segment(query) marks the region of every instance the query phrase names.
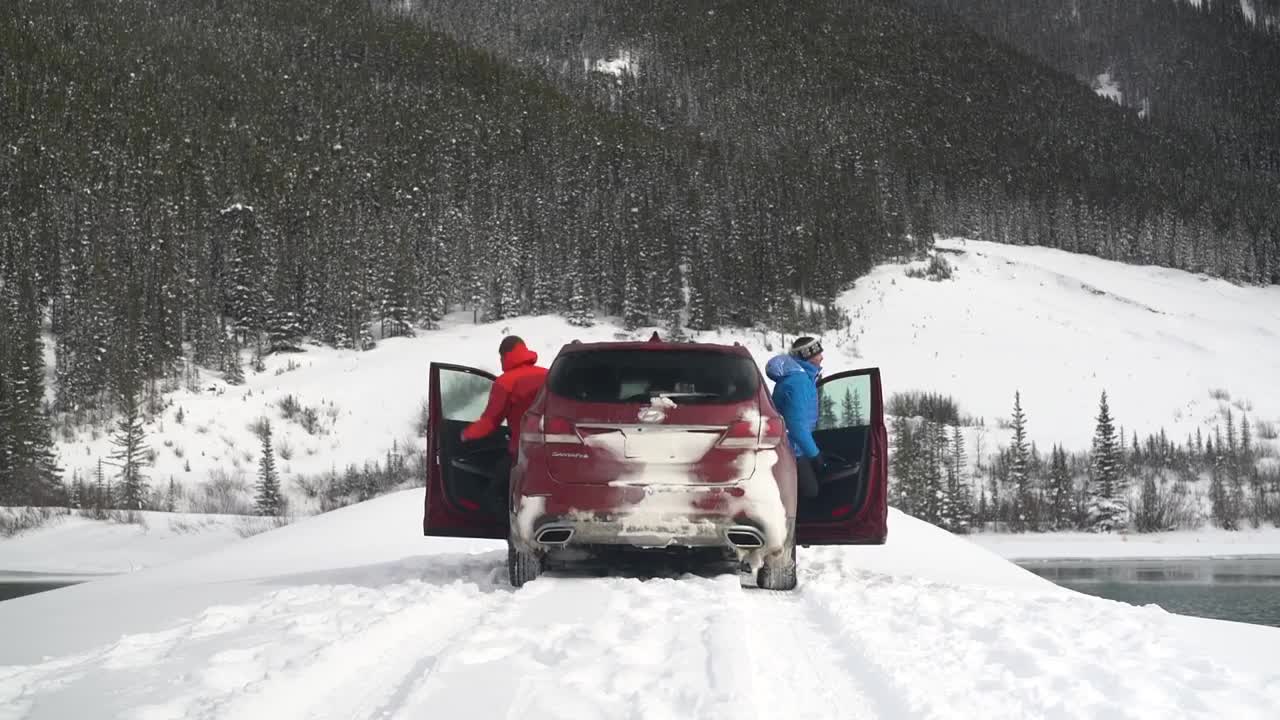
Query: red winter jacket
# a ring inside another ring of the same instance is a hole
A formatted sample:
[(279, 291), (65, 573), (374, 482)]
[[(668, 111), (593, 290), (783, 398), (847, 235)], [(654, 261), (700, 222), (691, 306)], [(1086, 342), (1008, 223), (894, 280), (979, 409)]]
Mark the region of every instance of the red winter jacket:
[(503, 372), (493, 384), (486, 407), (479, 419), (465, 428), (462, 434), (462, 440), (474, 440), (487, 436), (496, 430), (504, 418), (510, 430), (509, 451), (514, 459), (518, 452), (520, 424), (522, 417), (532, 404), (545, 381), (547, 369), (535, 365), (538, 355), (523, 344), (519, 343), (501, 357)]

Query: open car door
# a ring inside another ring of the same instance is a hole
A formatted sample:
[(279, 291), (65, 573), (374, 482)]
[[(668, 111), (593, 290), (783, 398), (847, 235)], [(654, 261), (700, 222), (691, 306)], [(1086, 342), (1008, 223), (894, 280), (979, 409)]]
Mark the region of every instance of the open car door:
[(497, 463), (506, 453), (510, 430), (505, 424), (488, 437), (464, 443), (461, 439), (462, 430), (480, 417), (487, 403), (495, 377), (480, 369), (432, 362), (429, 372), (429, 413), (427, 437), (427, 474), (423, 524), (425, 535), (506, 539), (508, 534), (509, 519), (505, 514), (497, 515), (490, 511), (486, 496)]
[(816, 499), (799, 499), (795, 541), (801, 545), (856, 544), (883, 544), (887, 536), (888, 454), (887, 430), (884, 419), (884, 406), (879, 368), (871, 368), (838, 373), (818, 381), (819, 418), (814, 437), (827, 465), (820, 476), (821, 492)]

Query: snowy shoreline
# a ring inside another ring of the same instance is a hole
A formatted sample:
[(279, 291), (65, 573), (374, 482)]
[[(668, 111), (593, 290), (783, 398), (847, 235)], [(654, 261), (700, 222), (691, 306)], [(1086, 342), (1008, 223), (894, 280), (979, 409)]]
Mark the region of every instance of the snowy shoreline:
[(1280, 556), (1280, 528), (1267, 528), (1236, 531), (1209, 529), (1143, 534), (1099, 534), (1080, 532), (1022, 533), (976, 533), (965, 537), (970, 541), (1010, 561), (1097, 560), (1134, 560), (1208, 558), (1260, 558)]

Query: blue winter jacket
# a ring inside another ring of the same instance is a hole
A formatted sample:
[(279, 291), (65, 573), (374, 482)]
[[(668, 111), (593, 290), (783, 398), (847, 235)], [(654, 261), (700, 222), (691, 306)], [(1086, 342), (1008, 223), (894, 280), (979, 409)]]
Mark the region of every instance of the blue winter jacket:
[(818, 456), (819, 451), (812, 434), (818, 423), (819, 405), (816, 382), (821, 371), (818, 367), (806, 361), (787, 354), (772, 357), (766, 364), (766, 374), (775, 384), (771, 398), (784, 419), (790, 444), (797, 457), (810, 458)]

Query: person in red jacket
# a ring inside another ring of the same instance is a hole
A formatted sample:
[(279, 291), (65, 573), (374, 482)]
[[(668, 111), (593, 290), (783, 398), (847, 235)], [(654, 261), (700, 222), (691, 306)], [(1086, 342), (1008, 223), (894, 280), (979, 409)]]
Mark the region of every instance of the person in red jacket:
[(511, 334), (500, 342), (499, 353), (503, 372), (492, 385), (487, 404), (480, 418), (466, 427), (461, 436), (464, 441), (478, 440), (495, 432), (505, 420), (510, 431), (508, 451), (495, 465), (489, 495), (492, 510), (497, 514), (506, 514), (511, 467), (519, 450), (519, 434), (522, 417), (531, 405), (545, 382), (547, 369), (537, 365), (538, 355), (528, 348), (520, 337)]

